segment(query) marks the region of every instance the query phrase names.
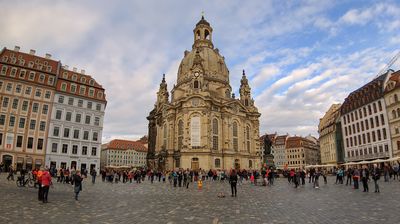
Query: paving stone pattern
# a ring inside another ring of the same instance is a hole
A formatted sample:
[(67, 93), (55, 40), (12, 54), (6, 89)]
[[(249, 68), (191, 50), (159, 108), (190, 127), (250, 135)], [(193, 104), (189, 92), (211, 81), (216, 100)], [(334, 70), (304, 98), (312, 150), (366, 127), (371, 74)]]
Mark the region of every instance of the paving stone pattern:
[[(270, 187), (253, 186), (248, 181), (238, 186), (238, 198), (230, 197), (230, 187), (228, 183), (204, 181), (202, 190), (198, 190), (196, 185), (192, 183), (189, 188), (174, 188), (168, 183), (156, 182), (152, 185), (149, 181), (139, 184), (117, 184), (103, 183), (98, 179), (96, 184), (92, 185), (89, 179), (85, 179), (79, 201), (75, 201), (72, 186), (65, 184), (55, 183), (49, 193), (49, 203), (43, 204), (37, 200), (37, 189), (25, 187), (17, 187), (14, 181), (7, 182), (5, 174), (0, 174), (0, 223), (98, 223), (163, 223), (167, 224), (184, 223), (210, 223), (214, 224), (225, 223), (324, 223), (330, 224), (344, 223), (348, 224), (367, 223), (400, 223), (400, 184), (397, 180), (386, 183), (380, 181), (381, 193), (374, 193), (373, 181), (369, 183), (370, 192), (366, 193), (344, 185), (335, 185), (333, 177), (328, 178), (329, 183), (325, 186), (322, 182), (320, 189), (313, 189), (311, 183), (296, 189), (283, 178), (277, 180), (274, 186)], [(218, 192), (224, 192), (226, 198), (217, 198)]]

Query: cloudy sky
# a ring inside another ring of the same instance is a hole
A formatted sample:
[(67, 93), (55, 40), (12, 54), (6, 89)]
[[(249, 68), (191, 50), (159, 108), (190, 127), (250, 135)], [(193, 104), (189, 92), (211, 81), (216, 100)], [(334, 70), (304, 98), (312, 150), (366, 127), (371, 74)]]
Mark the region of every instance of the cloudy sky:
[(192, 30), (204, 11), (206, 18), (214, 28), (213, 43), (225, 57), (230, 73), (231, 84), (237, 95), (240, 82), (241, 70), (245, 69), (249, 79), (255, 101), (262, 115), (260, 122), (260, 133), (273, 132), (303, 135), (312, 134), (316, 136), (318, 122), (332, 103), (340, 103), (351, 92), (374, 78), (400, 49), (400, 1), (319, 1), (219, 0), (215, 1), (185, 0), (146, 1), (100, 0), (86, 1), (80, 0), (62, 1), (46, 0), (40, 1), (0, 0), (1, 15), (0, 26), (0, 47), (12, 48), (17, 44), (25, 53), (34, 48), (39, 55), (50, 53), (64, 64), (86, 70), (91, 75), (106, 89), (108, 103), (105, 117), (103, 141), (116, 137), (134, 139), (147, 134), (147, 116), (154, 104), (159, 83), (164, 72), (170, 90), (176, 80), (178, 66), (185, 50), (190, 50), (193, 40)]

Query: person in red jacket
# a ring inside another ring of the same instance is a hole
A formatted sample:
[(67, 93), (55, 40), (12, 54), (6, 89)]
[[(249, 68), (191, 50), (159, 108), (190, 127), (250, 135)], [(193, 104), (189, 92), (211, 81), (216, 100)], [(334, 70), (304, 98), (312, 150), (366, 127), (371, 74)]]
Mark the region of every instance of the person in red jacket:
[(41, 179), (43, 195), (43, 203), (47, 203), (48, 201), (48, 194), (50, 186), (52, 183), (52, 178), (49, 172), (49, 170), (50, 169), (46, 168), (42, 175)]

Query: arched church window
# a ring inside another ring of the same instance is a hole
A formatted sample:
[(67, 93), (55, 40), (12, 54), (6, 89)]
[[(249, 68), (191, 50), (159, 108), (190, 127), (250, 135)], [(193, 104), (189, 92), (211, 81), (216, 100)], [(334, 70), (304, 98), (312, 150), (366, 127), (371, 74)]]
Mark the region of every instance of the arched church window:
[(238, 151), (238, 126), (237, 122), (233, 122), (232, 126), (233, 142), (233, 147), (234, 151)]
[(201, 135), (201, 130), (200, 117), (196, 116), (191, 118), (191, 146), (194, 147), (200, 147), (200, 143), (201, 143), (200, 139)]
[(208, 30), (205, 30), (205, 36), (204, 34), (205, 39), (210, 40), (210, 34)]
[(194, 82), (194, 88), (197, 89), (199, 88), (199, 82), (200, 81), (196, 80)]
[(179, 120), (178, 123), (178, 150), (181, 150), (183, 145), (183, 139), (184, 129), (183, 125), (184, 125), (182, 120)]
[(249, 105), (248, 100), (249, 99), (245, 99), (245, 106), (248, 106)]
[(246, 147), (248, 152), (250, 152), (250, 127), (248, 126), (246, 126)]
[(166, 149), (167, 145), (167, 124), (164, 124), (163, 129), (163, 145)]
[(214, 118), (212, 122), (212, 149), (214, 150), (218, 150), (218, 120)]
[(398, 102), (398, 98), (397, 94), (394, 94), (394, 101), (397, 102)]
[(252, 160), (249, 160), (249, 168), (252, 168)]

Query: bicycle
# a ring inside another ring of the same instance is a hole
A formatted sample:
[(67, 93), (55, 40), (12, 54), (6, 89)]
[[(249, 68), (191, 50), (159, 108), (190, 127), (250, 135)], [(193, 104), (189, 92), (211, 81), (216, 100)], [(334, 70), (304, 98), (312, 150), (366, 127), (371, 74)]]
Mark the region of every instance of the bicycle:
[(30, 177), (29, 177), (25, 179), (24, 180), (21, 176), (17, 178), (16, 185), (19, 187), (25, 187), (27, 184), (27, 186), (32, 188), (33, 186), (34, 188), (35, 181)]

